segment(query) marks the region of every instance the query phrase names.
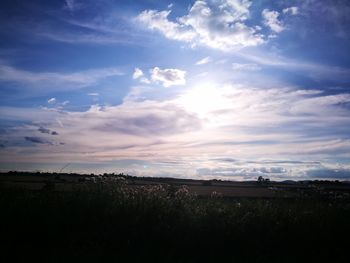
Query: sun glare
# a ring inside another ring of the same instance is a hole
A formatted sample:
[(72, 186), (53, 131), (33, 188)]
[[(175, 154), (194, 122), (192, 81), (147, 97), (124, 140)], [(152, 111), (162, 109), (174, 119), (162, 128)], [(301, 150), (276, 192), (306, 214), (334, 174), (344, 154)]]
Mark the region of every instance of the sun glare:
[(214, 83), (201, 83), (191, 88), (184, 94), (179, 98), (179, 104), (184, 107), (187, 111), (192, 112), (202, 117), (207, 117), (214, 112), (222, 109), (226, 106), (228, 102), (224, 95), (223, 91)]

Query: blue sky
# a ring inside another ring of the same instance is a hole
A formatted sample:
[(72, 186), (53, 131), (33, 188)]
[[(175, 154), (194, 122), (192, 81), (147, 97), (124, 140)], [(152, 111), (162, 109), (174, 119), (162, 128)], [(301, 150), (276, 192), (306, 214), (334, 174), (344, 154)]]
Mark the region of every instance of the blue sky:
[(124, 172), (139, 176), (168, 176), (190, 178), (214, 178), (236, 180), (252, 180), (261, 175), (275, 180), (298, 179), (350, 179), (350, 37), (350, 4), (346, 1), (323, 0), (267, 1), (231, 0), (181, 1), (81, 1), (77, 0), (43, 1), (12, 1), (2, 1), (0, 13), (0, 170), (34, 170), (57, 171), (68, 163), (66, 171), (79, 172)]

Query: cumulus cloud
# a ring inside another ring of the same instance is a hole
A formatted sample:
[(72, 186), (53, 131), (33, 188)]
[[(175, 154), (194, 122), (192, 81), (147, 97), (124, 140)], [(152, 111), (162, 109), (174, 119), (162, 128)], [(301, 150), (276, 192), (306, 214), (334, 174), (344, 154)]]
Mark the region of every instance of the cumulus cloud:
[(135, 79), (138, 79), (143, 76), (143, 71), (141, 69), (137, 68), (135, 68), (132, 76), (134, 80)]
[(263, 23), (273, 31), (276, 33), (280, 33), (281, 32), (285, 29), (282, 23), (279, 19), (279, 12), (275, 11), (270, 11), (269, 9), (265, 9), (262, 11)]
[(208, 57), (206, 57), (196, 62), (195, 65), (202, 65), (207, 64), (212, 61), (211, 60), (211, 59), (208, 55)]
[(164, 87), (168, 87), (178, 85), (182, 85), (186, 84), (186, 78), (185, 80), (186, 71), (181, 70), (177, 69), (161, 69), (157, 67), (154, 68), (150, 70), (151, 78), (152, 82), (159, 83), (161, 83)]
[(290, 7), (283, 9), (283, 13), (286, 14), (296, 15), (300, 12), (299, 11), (298, 7), (294, 6)]
[(248, 26), (244, 23), (250, 17), (249, 7), (251, 6), (251, 2), (247, 0), (230, 0), (208, 1), (197, 0), (191, 7), (187, 15), (177, 18), (176, 21), (170, 21), (168, 17), (171, 11), (146, 10), (137, 16), (137, 20), (150, 29), (159, 31), (167, 38), (191, 43), (193, 47), (198, 44), (221, 50), (231, 50), (237, 48), (249, 46), (256, 46), (262, 44), (264, 40), (262, 35), (258, 33), (258, 28)]
[(179, 23), (170, 21), (168, 19), (168, 15), (172, 12), (169, 10), (164, 11), (150, 10), (145, 10), (138, 15), (137, 18), (138, 21), (150, 29), (157, 30), (163, 34), (168, 38), (176, 40), (184, 41), (188, 42), (192, 40), (196, 37), (196, 33), (192, 30)]

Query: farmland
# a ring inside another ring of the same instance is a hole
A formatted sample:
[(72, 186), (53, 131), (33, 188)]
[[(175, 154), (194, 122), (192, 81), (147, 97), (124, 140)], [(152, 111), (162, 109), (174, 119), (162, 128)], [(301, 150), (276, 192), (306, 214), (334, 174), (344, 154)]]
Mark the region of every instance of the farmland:
[(139, 178), (122, 175), (106, 175), (96, 176), (88, 175), (54, 174), (7, 173), (1, 175), (0, 207), (1, 211), (0, 225), (1, 237), (3, 245), (1, 256), (11, 256), (14, 260), (25, 261), (32, 257), (39, 261), (52, 262), (82, 261), (89, 262), (279, 262), (314, 262), (319, 261), (344, 262), (347, 257), (347, 239), (350, 233), (350, 219), (349, 184), (342, 182), (312, 181), (302, 182), (232, 182), (215, 180), (209, 181), (160, 178)]

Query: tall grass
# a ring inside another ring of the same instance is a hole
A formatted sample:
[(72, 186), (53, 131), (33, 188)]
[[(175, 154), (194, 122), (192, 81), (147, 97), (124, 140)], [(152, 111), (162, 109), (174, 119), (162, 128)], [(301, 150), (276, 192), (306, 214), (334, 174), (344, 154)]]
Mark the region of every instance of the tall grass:
[(247, 199), (227, 200), (215, 194), (209, 198), (198, 198), (190, 193), (185, 186), (179, 189), (163, 186), (131, 187), (116, 179), (105, 179), (92, 183), (88, 183), (72, 192), (9, 190), (0, 192), (0, 238), (3, 243), (1, 256), (10, 255), (12, 259), (26, 261), (30, 258), (47, 262), (185, 262), (314, 262), (327, 259), (331, 262), (341, 262), (346, 259), (347, 243), (341, 239), (350, 235), (350, 205), (347, 199), (342, 201), (309, 199)]

